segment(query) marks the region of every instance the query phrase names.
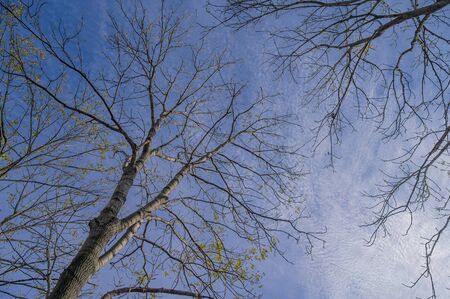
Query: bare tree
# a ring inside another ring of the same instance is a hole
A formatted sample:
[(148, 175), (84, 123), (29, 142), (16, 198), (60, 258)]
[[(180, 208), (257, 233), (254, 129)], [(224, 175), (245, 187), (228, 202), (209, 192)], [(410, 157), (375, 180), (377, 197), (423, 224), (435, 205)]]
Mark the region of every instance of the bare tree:
[(333, 146), (340, 138), (343, 129), (354, 126), (356, 117), (374, 120), (387, 141), (397, 139), (404, 140), (405, 154), (390, 160), (398, 165), (398, 172), (386, 175), (385, 183), (378, 194), (372, 195), (377, 201), (377, 218), (369, 224), (376, 228), (369, 242), (373, 242), (380, 231), (386, 232), (386, 223), (393, 216), (405, 213), (411, 215), (411, 225), (414, 212), (429, 208), (436, 209), (438, 221), (436, 234), (429, 237), (425, 247), (426, 263), (424, 273), (411, 285), (416, 285), (422, 278), (429, 278), (432, 288), (432, 297), (436, 297), (430, 262), (436, 244), (447, 227), (450, 219), (447, 206), (450, 197), (449, 182), (450, 175), (449, 161), (450, 135), (449, 65), (450, 41), (448, 37), (450, 4), (448, 0), (408, 1), (358, 0), (342, 1), (272, 0), (230, 0), (222, 2), (211, 1), (209, 8), (221, 23), (239, 28), (266, 20), (271, 22), (269, 33), (275, 44), (271, 60), (281, 74), (285, 72), (304, 86), (308, 86), (305, 97), (308, 102), (321, 107), (324, 115), (315, 130), (314, 147), (326, 141), (331, 147), (331, 163), (335, 155)]
[[(16, 118), (28, 120), (49, 115), (52, 131), (58, 132), (55, 138), (47, 134), (28, 138), (19, 132), (28, 128), (21, 122), (16, 128), (24, 147), (33, 138), (48, 145), (43, 149), (31, 146), (31, 152), (41, 153), (37, 163), (25, 158), (0, 179), (5, 189), (12, 194), (11, 205), (24, 201), (41, 205), (32, 212), (12, 210), (24, 221), (22, 234), (1, 230), (12, 256), (7, 271), (21, 272), (8, 275), (1, 273), (2, 285), (17, 285), (25, 289), (24, 293), (5, 290), (4, 294), (14, 297), (25, 297), (39, 293), (49, 298), (71, 298), (95, 292), (92, 277), (103, 268), (112, 268), (118, 277), (135, 277), (135, 281), (125, 280), (102, 297), (109, 298), (131, 292), (149, 294), (175, 294), (201, 298), (233, 297), (255, 297), (253, 285), (259, 283), (260, 275), (254, 269), (254, 262), (264, 260), (271, 251), (285, 257), (279, 242), (285, 237), (305, 242), (309, 252), (318, 234), (301, 230), (299, 226), (303, 211), (295, 183), (302, 174), (297, 145), (290, 142), (284, 133), (293, 125), (290, 114), (272, 112), (276, 98), (263, 93), (253, 94), (246, 90), (244, 84), (236, 83), (227, 69), (233, 62), (226, 53), (211, 54), (204, 40), (198, 39), (192, 28), (185, 27), (180, 16), (162, 6), (158, 16), (150, 18), (144, 5), (138, 2), (131, 7), (118, 3), (120, 15), (110, 17), (110, 33), (102, 57), (96, 57), (96, 63), (85, 63), (88, 50), (79, 40), (81, 29), (70, 30), (61, 25), (50, 29), (40, 22), (40, 4), (24, 5), (21, 14), (10, 2), (0, 1), (0, 8), (16, 23), (7, 38), (20, 42), (23, 38), (33, 44), (34, 54), (28, 57), (6, 46), (2, 46), (2, 56), (21, 65), (15, 69), (2, 64), (2, 75), (16, 83), (19, 90), (9, 90), (9, 97), (23, 98), (23, 110), (2, 110), (2, 121)], [(12, 137), (7, 137), (5, 148), (14, 151)], [(11, 229), (18, 227), (18, 223), (10, 222)], [(41, 132), (34, 125), (31, 132)]]

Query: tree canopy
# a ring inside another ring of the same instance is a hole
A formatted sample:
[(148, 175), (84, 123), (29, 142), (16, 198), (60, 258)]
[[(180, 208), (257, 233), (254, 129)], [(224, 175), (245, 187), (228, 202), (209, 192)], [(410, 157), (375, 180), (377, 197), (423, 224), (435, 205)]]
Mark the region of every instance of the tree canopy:
[(260, 278), (253, 263), (266, 259), (270, 251), (284, 256), (279, 240), (289, 237), (311, 247), (320, 234), (302, 230), (300, 221), (303, 216), (302, 200), (296, 191), (295, 182), (303, 175), (298, 145), (291, 142), (282, 132), (297, 125), (288, 111), (278, 113), (272, 109), (277, 99), (264, 91), (249, 93), (243, 83), (236, 81), (227, 69), (235, 63), (227, 51), (211, 52), (201, 35), (195, 35), (180, 15), (162, 2), (152, 15), (141, 2), (117, 3), (118, 13), (110, 15), (110, 29), (101, 54), (96, 53), (93, 63), (86, 63), (85, 55), (91, 55), (80, 37), (83, 28), (64, 25), (53, 26), (43, 23), (40, 6), (0, 2), (3, 16), (1, 64), (2, 80), (2, 189), (8, 199), (8, 205), (3, 209), (1, 242), (7, 245), (5, 257), (0, 260), (2, 294), (14, 297), (74, 298), (78, 296), (100, 295), (90, 280), (103, 268), (114, 269), (118, 280), (132, 276), (116, 289), (103, 294), (104, 299), (126, 293), (175, 294), (201, 298), (236, 297), (254, 297)]
[[(314, 245), (323, 243), (324, 226), (313, 229), (302, 220), (309, 217), (300, 183), (306, 174), (304, 164), (308, 151), (326, 147), (331, 168), (342, 154), (338, 145), (350, 130), (369, 130), (360, 124), (374, 123), (384, 142), (396, 142), (403, 150), (401, 156), (385, 157), (395, 171), (385, 175), (376, 192), (364, 194), (375, 215), (364, 224), (372, 229), (368, 244), (374, 244), (380, 235), (389, 235), (389, 228), (399, 216), (409, 215), (406, 234), (413, 228), (416, 214), (431, 210), (436, 232), (425, 236), (423, 269), (409, 287), (427, 281), (432, 299), (438, 296), (432, 261), (449, 227), (450, 175), (449, 24), (450, 0), (431, 1), (345, 0), (322, 1), (296, 0), (211, 0), (203, 6), (217, 23), (198, 24), (176, 8), (177, 2), (116, 1), (101, 36), (94, 36), (101, 48), (94, 50), (84, 34), (90, 31), (82, 21), (73, 23), (61, 17), (59, 22), (47, 20), (45, 2), (0, 0), (0, 187), (3, 203), (0, 212), (0, 294), (14, 298), (57, 298), (135, 296), (151, 297), (173, 295), (197, 298), (258, 298), (262, 274), (256, 265), (274, 254), (288, 261), (286, 244), (297, 243), (310, 254)], [(300, 100), (276, 92), (272, 86), (255, 86), (234, 71), (244, 64), (224, 45), (210, 45), (211, 31), (252, 29), (263, 30), (268, 38), (266, 58), (279, 80), (292, 80), (299, 88)], [(309, 136), (299, 120), (309, 108), (319, 117)], [(294, 102), (303, 109), (290, 112), (288, 103)], [(104, 288), (105, 278), (116, 287)], [(293, 131), (302, 138), (291, 138)]]

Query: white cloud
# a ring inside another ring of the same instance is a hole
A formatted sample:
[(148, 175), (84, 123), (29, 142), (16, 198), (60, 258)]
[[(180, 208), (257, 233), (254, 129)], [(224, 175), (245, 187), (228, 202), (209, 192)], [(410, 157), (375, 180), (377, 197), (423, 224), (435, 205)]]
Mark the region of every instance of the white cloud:
[[(378, 168), (390, 166), (382, 163), (381, 158), (391, 157), (401, 150), (399, 144), (393, 143), (382, 145), (378, 134), (365, 129), (351, 135), (349, 139), (342, 144), (341, 152), (345, 153), (341, 159), (337, 161), (335, 169), (323, 168), (324, 162), (320, 160), (320, 155), (310, 162), (310, 174), (303, 183), (315, 226), (325, 225), (328, 229), (325, 248), (316, 247), (311, 258), (303, 254), (302, 248), (294, 245), (289, 248), (289, 254), (296, 262), (294, 267), (277, 262), (269, 263), (265, 267), (276, 267), (278, 270), (272, 270), (265, 281), (266, 298), (271, 298), (275, 281), (271, 278), (275, 273), (283, 283), (282, 289), (289, 291), (284, 298), (411, 298), (419, 297), (425, 298), (431, 294), (428, 281), (424, 280), (421, 284), (412, 289), (405, 286), (418, 277), (422, 270), (424, 249), (422, 236), (428, 236), (434, 231), (435, 219), (430, 218), (430, 214), (418, 212), (414, 217), (414, 224), (408, 235), (403, 235), (409, 223), (409, 217), (397, 217), (390, 224), (390, 236), (378, 238), (375, 244), (369, 247), (365, 241), (370, 235), (372, 228), (364, 228), (360, 226), (373, 217), (372, 210), (367, 208), (374, 202), (359, 193), (370, 190), (384, 178)], [(437, 281), (438, 293), (445, 294), (446, 262), (449, 257), (443, 246), (449, 246), (447, 241), (442, 246), (433, 260), (434, 272)]]

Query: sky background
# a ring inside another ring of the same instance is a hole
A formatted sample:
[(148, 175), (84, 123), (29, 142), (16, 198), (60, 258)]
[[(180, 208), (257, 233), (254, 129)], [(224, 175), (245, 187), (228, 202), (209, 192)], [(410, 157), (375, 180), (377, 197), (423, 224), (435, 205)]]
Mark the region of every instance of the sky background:
[[(373, 214), (368, 208), (373, 203), (360, 193), (373, 190), (374, 186), (382, 181), (383, 176), (380, 170), (393, 170), (394, 165), (383, 163), (383, 159), (395, 156), (402, 150), (399, 142), (384, 143), (368, 122), (358, 123), (356, 132), (345, 132), (343, 141), (338, 150), (343, 158), (336, 161), (335, 169), (325, 167), (328, 163), (327, 148), (320, 148), (311, 159), (306, 160), (306, 169), (311, 173), (300, 182), (312, 218), (304, 222), (306, 227), (327, 228), (328, 233), (324, 237), (326, 242), (324, 248), (318, 242), (311, 256), (305, 254), (304, 245), (286, 241), (287, 255), (294, 264), (285, 263), (278, 257), (273, 257), (259, 266), (266, 274), (261, 292), (264, 298), (410, 298), (427, 296), (429, 290), (426, 283), (411, 289), (403, 285), (411, 282), (421, 271), (423, 248), (421, 237), (434, 230), (433, 222), (428, 220), (426, 211), (416, 216), (413, 228), (407, 236), (403, 235), (409, 219), (397, 218), (389, 237), (378, 239), (374, 245), (367, 247), (366, 239), (370, 237), (370, 229), (361, 227)], [(317, 115), (300, 107), (302, 88), (287, 78), (278, 78), (268, 63), (265, 53), (270, 42), (265, 34), (250, 27), (237, 32), (222, 28), (212, 32), (208, 37), (210, 48), (227, 48), (240, 62), (234, 69), (237, 79), (248, 81), (251, 89), (261, 87), (282, 95), (289, 110), (297, 112), (305, 131), (287, 132), (302, 144)], [(47, 21), (54, 22), (59, 18), (65, 22), (76, 22), (83, 18), (85, 45), (89, 45), (91, 63), (95, 63), (102, 45), (102, 40), (97, 38), (107, 33), (108, 11), (113, 11), (116, 7), (113, 1), (100, 0), (92, 1), (83, 0), (69, 1), (48, 0), (46, 8), (50, 17)], [(205, 12), (202, 1), (176, 1), (180, 13), (185, 13), (192, 22), (207, 24), (212, 20)], [(445, 286), (449, 257), (443, 249), (433, 260), (436, 279), (440, 282), (438, 288), (450, 287), (450, 283)], [(259, 30), (271, 29), (272, 23), (263, 23), (258, 26)], [(450, 244), (440, 243), (441, 248)]]

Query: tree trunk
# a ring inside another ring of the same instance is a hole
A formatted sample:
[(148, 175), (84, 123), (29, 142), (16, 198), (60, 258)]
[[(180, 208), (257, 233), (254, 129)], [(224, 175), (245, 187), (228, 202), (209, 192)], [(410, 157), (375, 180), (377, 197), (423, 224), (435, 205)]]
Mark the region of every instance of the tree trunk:
[(100, 266), (99, 257), (109, 242), (120, 229), (120, 223), (116, 216), (125, 202), (128, 193), (136, 176), (136, 167), (128, 167), (123, 173), (110, 200), (100, 213), (98, 217), (94, 218), (89, 224), (90, 229), (88, 237), (84, 242), (80, 250), (60, 276), (54, 289), (48, 297), (48, 299), (69, 299), (76, 298), (90, 278), (98, 271)]

